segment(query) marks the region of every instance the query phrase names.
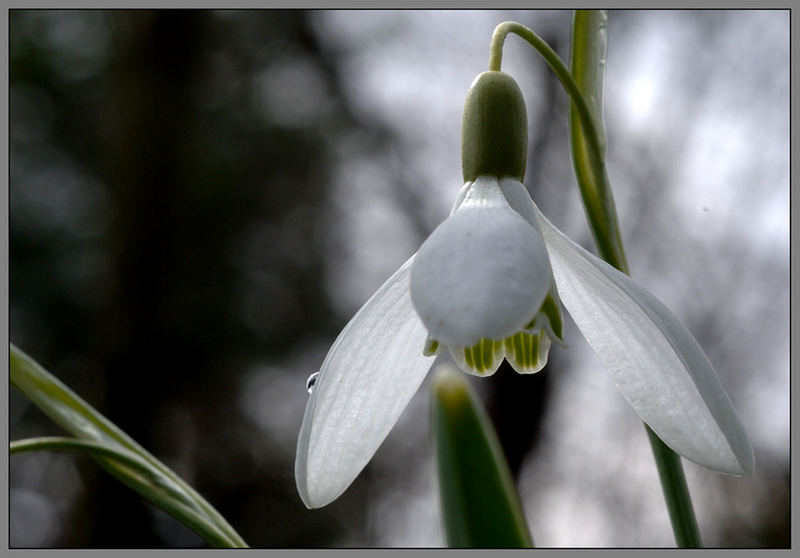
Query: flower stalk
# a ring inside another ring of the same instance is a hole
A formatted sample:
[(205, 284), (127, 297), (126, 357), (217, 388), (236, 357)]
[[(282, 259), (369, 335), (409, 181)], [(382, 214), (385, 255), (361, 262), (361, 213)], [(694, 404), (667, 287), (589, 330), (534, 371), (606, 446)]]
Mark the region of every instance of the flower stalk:
[(681, 548), (702, 548), (702, 543), (687, 484), (685, 479), (680, 456), (673, 451), (645, 424), (645, 428), (649, 439), (656, 463), (663, 492), (677, 546)]
[[(592, 115), (590, 130), (587, 130), (586, 119), (573, 101), (570, 107), (570, 135), (574, 166), (591, 229), (599, 252), (606, 261), (624, 273), (630, 275), (621, 236), (619, 232), (615, 207), (605, 167), (605, 152), (591, 148), (595, 138), (604, 138), (603, 103), (604, 74), (607, 42), (607, 16), (604, 10), (576, 10), (574, 15), (571, 51), (571, 69), (582, 97), (589, 100), (589, 111)], [(646, 429), (656, 463), (676, 542), (679, 547), (702, 547), (698, 526), (680, 458), (645, 424)]]
[[(489, 69), (499, 71), (502, 63), (502, 48), (508, 33), (514, 33), (530, 44), (546, 61), (570, 97), (570, 129), (574, 139), (572, 152), (576, 174), (593, 236), (601, 257), (625, 273), (628, 269), (618, 226), (615, 207), (605, 166), (605, 139), (602, 122), (602, 103), (603, 69), (605, 61), (605, 11), (576, 11), (577, 32), (573, 36), (573, 68), (571, 72), (553, 49), (532, 30), (516, 22), (503, 22), (496, 27), (491, 41)], [(585, 96), (585, 83), (595, 84), (600, 88)], [(581, 55), (574, 59), (576, 46), (583, 52), (590, 52), (592, 56)], [(602, 57), (598, 57), (599, 49), (602, 36)], [(586, 14), (582, 12), (598, 12), (602, 14)], [(592, 32), (591, 38), (585, 38)]]
[[(569, 70), (548, 44), (530, 29), (516, 22), (505, 22), (498, 25), (491, 39), (489, 69), (497, 72), (501, 69), (503, 45), (508, 34), (513, 32), (529, 43), (545, 60), (554, 72), (570, 96), (569, 125), (573, 164), (590, 227), (599, 253), (604, 260), (624, 273), (629, 274), (628, 267), (605, 163), (606, 146), (603, 119), (603, 97), (604, 75), (607, 41), (607, 13), (603, 10), (576, 10), (574, 15), (570, 65)], [(700, 547), (701, 542), (693, 507), (679, 456), (673, 451), (645, 424), (658, 469), (660, 479), (677, 544), (681, 547)]]

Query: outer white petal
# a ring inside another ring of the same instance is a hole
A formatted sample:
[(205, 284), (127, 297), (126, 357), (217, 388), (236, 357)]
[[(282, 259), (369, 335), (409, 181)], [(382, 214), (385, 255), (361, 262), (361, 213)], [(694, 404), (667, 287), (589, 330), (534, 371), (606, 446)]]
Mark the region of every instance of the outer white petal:
[(517, 180), (512, 178), (504, 178), (499, 180), (499, 185), (504, 196), (510, 206), (518, 213), (533, 227), (541, 233), (541, 229), (537, 217), (537, 209), (529, 193), (523, 184)]
[(643, 420), (675, 451), (688, 459), (713, 470), (735, 475), (751, 474), (754, 467), (753, 451), (745, 431), (730, 400), (705, 354), (691, 334), (661, 302), (631, 279), (571, 241), (538, 212), (561, 298), (583, 335), (612, 375), (620, 391)]
[(422, 356), (427, 331), (413, 309), (409, 292), (409, 275), (413, 256), (369, 299), (339, 335), (324, 361), (307, 405), (298, 441), (295, 473), (298, 490), (303, 501), (310, 508), (321, 507), (336, 499), (352, 482), (368, 462), (394, 425), (423, 380), (436, 356)]
[(461, 188), (458, 195), (451, 209), (450, 215), (454, 214), (460, 207), (469, 192), (473, 186), (474, 182), (466, 182)]
[(423, 244), (418, 252), (411, 274), (411, 293), (414, 306), (432, 338), (450, 346), (469, 347), (484, 338), (501, 340), (521, 329), (534, 318), (551, 285), (551, 269), (541, 234), (509, 206), (496, 180), (481, 177), (469, 188), (455, 213), (441, 224)]

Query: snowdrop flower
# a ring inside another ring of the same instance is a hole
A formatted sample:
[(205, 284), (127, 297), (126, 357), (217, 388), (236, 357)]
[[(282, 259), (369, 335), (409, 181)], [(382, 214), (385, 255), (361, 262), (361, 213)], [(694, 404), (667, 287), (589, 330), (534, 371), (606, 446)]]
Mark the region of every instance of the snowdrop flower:
[(307, 405), (298, 442), (295, 470), (299, 494), (308, 508), (322, 507), (337, 498), (354, 480), (384, 440), (433, 364), (436, 354), (446, 347), (462, 371), (483, 376), (492, 375), (505, 357), (518, 373), (534, 373), (545, 365), (551, 341), (563, 345), (562, 302), (632, 408), (677, 454), (711, 469), (733, 475), (749, 475), (755, 466), (752, 448), (734, 408), (709, 361), (691, 334), (664, 305), (630, 278), (571, 241), (540, 213), (522, 184), (527, 148), (527, 124), (524, 101), (517, 85), (506, 73), (489, 71), (477, 76), (468, 93), (464, 111), (462, 159), (465, 182), (450, 214), (405, 264), (365, 303), (336, 339), (323, 363)]

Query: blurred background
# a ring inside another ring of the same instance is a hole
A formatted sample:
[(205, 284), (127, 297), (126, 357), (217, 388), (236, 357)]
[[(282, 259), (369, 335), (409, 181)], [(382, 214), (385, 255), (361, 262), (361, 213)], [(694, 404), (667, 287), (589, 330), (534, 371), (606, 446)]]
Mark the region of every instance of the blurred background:
[[(325, 509), (307, 511), (296, 494), (293, 475), (295, 445), (307, 396), (305, 384), (350, 316), (446, 216), (461, 184), (460, 121), (465, 93), (476, 75), (487, 68), (490, 33), (504, 19), (529, 25), (569, 60), (570, 11), (12, 11), (10, 15), (10, 339), (196, 487), (254, 547), (442, 547), (428, 432), (428, 391), (425, 383), (375, 458), (346, 493)], [(673, 309), (707, 351), (756, 446), (756, 473), (750, 478), (728, 478), (684, 461), (704, 542), (715, 547), (789, 547), (789, 366), (788, 361), (789, 11), (611, 11), (605, 96), (609, 171), (632, 275)], [(502, 439), (537, 546), (673, 546), (674, 541), (645, 431), (571, 321), (566, 322), (568, 350), (553, 346), (549, 365), (536, 376), (518, 376), (505, 366), (491, 379), (473, 379)], [(16, 547), (202, 547), (200, 539), (106, 474), (87, 457), (37, 452), (10, 458), (10, 545)], [(530, 151), (526, 184), (540, 208), (573, 239), (593, 250), (571, 167), (567, 141), (566, 95), (543, 61), (519, 37), (506, 41), (503, 69), (519, 81), (529, 113)], [(10, 439), (61, 433), (59, 429), (13, 389), (9, 401)]]

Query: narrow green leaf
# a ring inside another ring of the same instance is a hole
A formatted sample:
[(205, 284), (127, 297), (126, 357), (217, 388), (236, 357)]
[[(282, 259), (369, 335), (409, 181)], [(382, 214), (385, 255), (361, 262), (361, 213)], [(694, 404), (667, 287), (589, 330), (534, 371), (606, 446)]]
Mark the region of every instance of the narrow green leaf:
[(169, 496), (191, 505), (191, 502), (186, 502), (184, 493), (174, 487), (171, 481), (138, 455), (115, 444), (63, 437), (39, 437), (10, 442), (10, 451), (12, 455), (25, 452), (47, 450), (81, 452), (108, 462), (109, 466), (132, 483), (148, 487), (149, 490), (158, 490), (165, 493)]
[(533, 543), (510, 472), (498, 440), (484, 409), (467, 384), (465, 376), (451, 368), (441, 367), (432, 380), (432, 438), (436, 459), (445, 538), (448, 546), (463, 548), (517, 548), (532, 547)]
[[(10, 383), (20, 390), (41, 410), (55, 422), (79, 439), (97, 442), (93, 456), (97, 462), (117, 478), (169, 512), (183, 512), (183, 517), (175, 516), (191, 528), (208, 524), (213, 526), (212, 532), (195, 531), (212, 545), (247, 547), (246, 543), (219, 513), (190, 486), (176, 474), (148, 452), (110, 421), (14, 345), (10, 344)], [(150, 483), (138, 472), (119, 460), (101, 455), (100, 447), (136, 456), (150, 471)], [(153, 484), (161, 484), (157, 491), (150, 490)]]
[(571, 73), (588, 107), (594, 129), (595, 145), (589, 141), (589, 133), (574, 101), (570, 102), (569, 125), (573, 165), (592, 232), (601, 257), (622, 271), (627, 272), (627, 264), (622, 245), (615, 206), (605, 164), (605, 128), (603, 116), (603, 96), (607, 43), (607, 13), (603, 10), (575, 10), (571, 52)]
[(186, 502), (184, 493), (146, 461), (139, 456), (115, 444), (105, 444), (101, 442), (61, 437), (39, 437), (11, 442), (10, 451), (11, 455), (26, 452), (47, 450), (84, 453), (93, 457), (105, 467), (116, 478), (177, 519), (212, 545), (218, 547), (231, 547), (231, 542), (225, 533), (207, 517), (196, 510), (191, 502)]

